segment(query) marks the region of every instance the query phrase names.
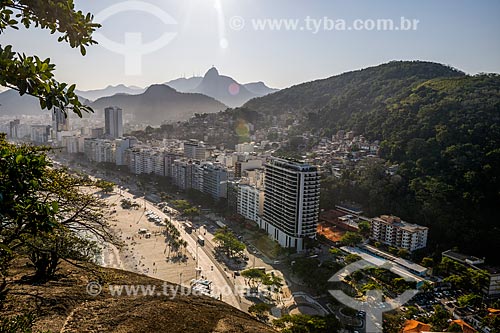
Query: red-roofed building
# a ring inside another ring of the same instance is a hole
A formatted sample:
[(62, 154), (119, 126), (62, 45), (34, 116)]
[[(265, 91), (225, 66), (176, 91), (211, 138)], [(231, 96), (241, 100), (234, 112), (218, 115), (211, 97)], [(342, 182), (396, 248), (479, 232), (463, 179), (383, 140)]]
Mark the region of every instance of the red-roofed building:
[(462, 332), (465, 333), (475, 333), (477, 332), (473, 327), (466, 323), (462, 320), (458, 319), (460, 320), (456, 320), (452, 321), (451, 325), (455, 324), (459, 325), (462, 329)]
[(416, 333), (429, 332), (431, 329), (430, 325), (414, 320), (407, 320), (404, 325), (404, 327), (402, 331), (402, 333)]

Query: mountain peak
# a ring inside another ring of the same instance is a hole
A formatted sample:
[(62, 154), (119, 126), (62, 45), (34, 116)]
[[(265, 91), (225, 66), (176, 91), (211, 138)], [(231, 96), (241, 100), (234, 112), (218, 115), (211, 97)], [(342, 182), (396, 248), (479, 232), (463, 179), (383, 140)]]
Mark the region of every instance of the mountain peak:
[(206, 73), (204, 77), (207, 78), (214, 77), (218, 77), (219, 75), (219, 73), (217, 69), (214, 66), (210, 68)]

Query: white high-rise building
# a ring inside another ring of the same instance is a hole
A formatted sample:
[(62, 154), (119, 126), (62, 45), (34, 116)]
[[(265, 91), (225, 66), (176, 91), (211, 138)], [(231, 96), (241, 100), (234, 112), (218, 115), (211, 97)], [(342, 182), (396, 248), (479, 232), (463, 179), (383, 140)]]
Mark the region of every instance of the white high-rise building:
[(257, 222), (262, 214), (263, 212), (264, 196), (264, 192), (260, 189), (255, 186), (239, 183), (237, 191), (237, 212), (241, 215), (247, 219)]
[(105, 135), (112, 138), (119, 138), (123, 136), (123, 128), (122, 109), (118, 107), (114, 106), (115, 107), (109, 107), (105, 108)]
[(288, 248), (294, 248), (299, 252), (304, 250), (304, 239), (315, 237), (318, 220), (320, 187), (319, 176), (317, 168), (308, 164), (281, 158), (272, 158), (265, 166), (265, 187), (263, 227), (274, 240), (278, 241), (281, 246)]
[(202, 187), (204, 192), (212, 196), (216, 200), (227, 197), (227, 180), (228, 178), (227, 169), (219, 165), (215, 165), (211, 163), (204, 163), (202, 167), (203, 167), (203, 183)]
[(125, 150), (123, 159), (123, 163), (128, 165), (130, 172), (137, 175), (142, 174), (154, 174), (160, 176), (165, 176), (164, 169), (165, 171), (165, 161), (163, 152), (159, 150), (148, 147), (136, 146)]
[(116, 163), (116, 143), (111, 140), (96, 139), (88, 138), (84, 138), (84, 151), (85, 155), (91, 162), (100, 163)]

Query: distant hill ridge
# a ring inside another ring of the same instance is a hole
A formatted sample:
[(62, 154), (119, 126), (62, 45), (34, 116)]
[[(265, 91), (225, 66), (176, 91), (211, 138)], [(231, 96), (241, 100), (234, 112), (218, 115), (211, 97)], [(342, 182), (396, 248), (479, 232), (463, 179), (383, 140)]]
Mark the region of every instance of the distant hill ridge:
[(181, 93), (166, 85), (152, 85), (145, 90), (142, 94), (135, 95), (119, 94), (112, 96), (100, 98), (90, 105), (99, 113), (102, 113), (105, 108), (111, 105), (116, 105), (122, 108), (125, 114), (130, 114), (134, 115), (137, 121), (141, 121), (155, 123), (160, 123), (164, 121), (178, 121), (185, 120), (197, 113), (211, 113), (225, 110), (227, 106), (212, 98), (201, 94), (193, 93)]
[(132, 95), (144, 93), (145, 89), (146, 88), (142, 88), (133, 86), (125, 86), (124, 84), (120, 84), (115, 86), (110, 85), (105, 88), (85, 91), (80, 90), (76, 90), (77, 95), (81, 96), (89, 100), (94, 101), (98, 99), (103, 97), (112, 96), (116, 94), (128, 94)]
[(164, 83), (181, 92), (186, 92), (201, 93), (216, 99), (231, 107), (239, 107), (252, 98), (259, 97), (278, 91), (278, 89), (269, 88), (262, 81), (244, 84), (240, 84), (234, 79), (228, 76), (220, 75), (216, 68), (212, 66), (203, 77), (180, 78)]

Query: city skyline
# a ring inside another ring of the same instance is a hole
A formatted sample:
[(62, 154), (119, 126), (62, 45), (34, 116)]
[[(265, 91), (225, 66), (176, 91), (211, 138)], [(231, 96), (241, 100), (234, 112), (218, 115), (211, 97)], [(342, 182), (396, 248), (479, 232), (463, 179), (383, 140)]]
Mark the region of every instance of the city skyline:
[[(191, 0), (187, 1), (141, 1), (162, 10), (176, 24), (166, 24), (148, 12), (120, 9), (124, 11), (106, 15), (102, 12), (118, 3), (110, 1), (94, 3), (76, 1), (76, 8), (94, 13), (104, 26), (99, 31), (101, 44), (88, 48), (86, 57), (82, 57), (77, 50), (68, 49), (45, 31), (33, 29), (29, 32), (22, 28), (18, 31), (9, 30), (2, 34), (2, 44), (15, 42), (17, 51), (49, 57), (57, 63), (56, 75), (58, 79), (77, 83), (78, 89), (89, 90), (122, 83), (144, 87), (154, 83), (162, 83), (182, 76), (203, 75), (213, 64), (225, 75), (233, 77), (241, 83), (263, 81), (270, 87), (283, 88), (303, 82), (326, 77), (395, 60), (426, 60), (450, 65), (471, 74), (500, 71), (500, 44), (491, 42), (500, 25), (495, 15), (500, 7), (499, 3), (492, 1), (473, 2), (468, 0), (413, 3), (409, 1), (394, 1), (345, 3), (338, 1), (319, 1), (307, 3), (275, 1), (271, 3), (243, 1), (218, 0), (212, 1)], [(146, 44), (155, 42), (166, 32), (174, 36), (156, 51), (141, 56), (140, 75), (125, 75), (125, 56), (109, 50), (102, 36), (119, 44), (123, 43), (127, 32), (136, 33), (128, 36)], [(381, 20), (392, 19), (396, 24), (403, 19), (419, 21), (414, 30), (403, 31), (368, 29), (342, 31), (339, 24), (333, 32), (330, 24), (344, 20), (349, 27), (356, 20)], [(266, 19), (285, 24), (281, 29), (270, 28)], [(298, 26), (284, 26), (297, 20)], [(132, 3), (126, 0), (117, 4)]]
[(0, 331), (109, 332), (280, 332), (349, 333), (464, 332), (500, 333), (500, 255), (500, 227), (497, 208), (500, 201), (500, 57), (498, 0), (313, 0), (100, 0), (7, 0), (0, 5), (0, 85), (0, 111), (0, 310)]

